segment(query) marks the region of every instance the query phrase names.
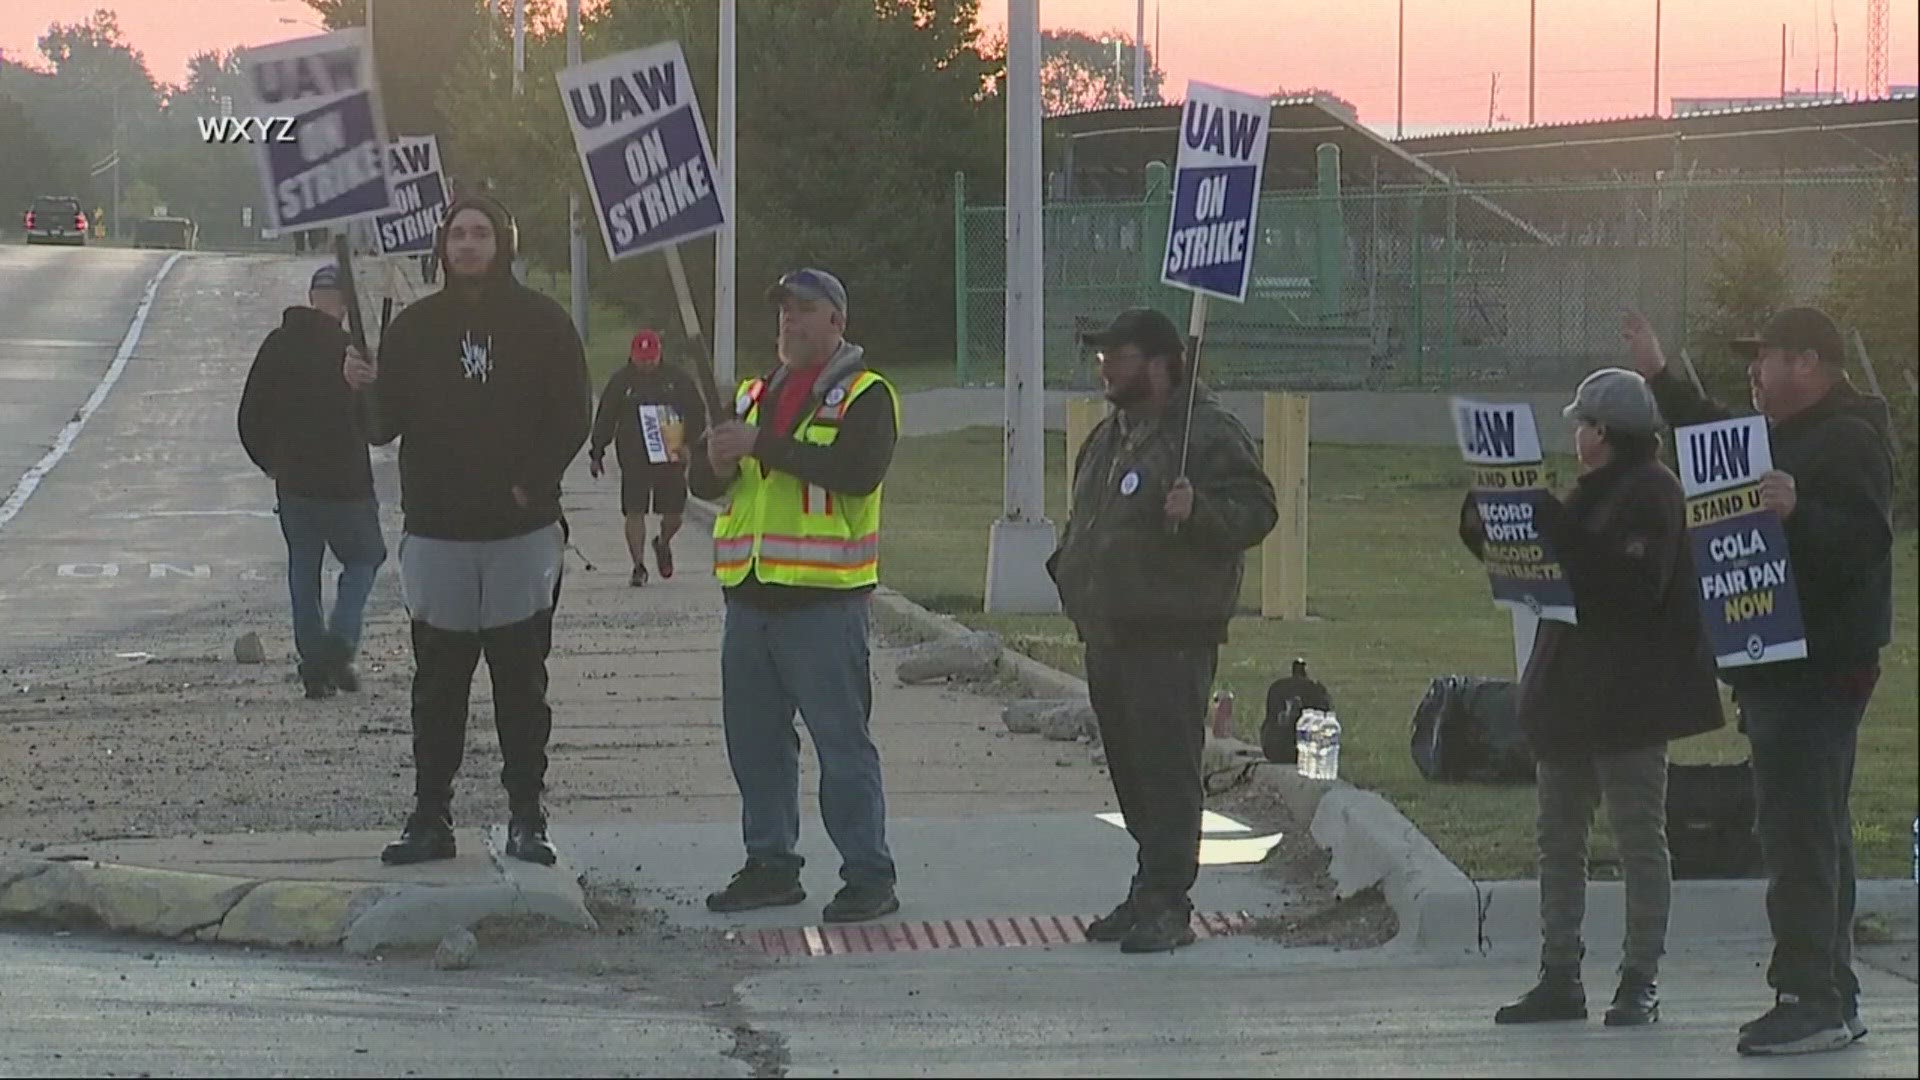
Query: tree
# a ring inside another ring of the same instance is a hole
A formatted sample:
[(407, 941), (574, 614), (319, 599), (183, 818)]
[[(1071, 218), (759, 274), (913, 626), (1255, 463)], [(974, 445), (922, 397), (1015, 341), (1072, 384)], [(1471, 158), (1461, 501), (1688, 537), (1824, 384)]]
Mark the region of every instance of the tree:
[[(8, 94), (0, 93), (0, 145), (7, 148), (10, 166), (0, 170), (0, 213), (16, 212), (24, 209), (34, 197), (43, 194), (77, 194), (83, 191), (83, 176), (72, 158), (35, 124), (22, 104)], [(0, 228), (5, 228), (4, 219), (0, 219)]]
[[(449, 75), (489, 32), (497, 12), (484, 0), (410, 0), (379, 5), (375, 30), (375, 60), (385, 119), (390, 135), (427, 135), (445, 130), (446, 122), (436, 100)], [(330, 30), (366, 25), (366, 0), (304, 0)]]
[(1132, 87), (1135, 47), (1129, 36), (1113, 32), (1096, 37), (1074, 30), (1050, 30), (1041, 32), (1041, 90), (1044, 113), (1048, 115), (1088, 110), (1160, 103), (1165, 74), (1158, 67), (1150, 47), (1147, 51), (1143, 101), (1134, 102)]
[(1747, 398), (1746, 363), (1733, 355), (1729, 342), (1736, 337), (1753, 331), (1772, 313), (1788, 305), (1791, 291), (1788, 275), (1788, 243), (1758, 206), (1750, 203), (1744, 210), (1735, 212), (1721, 228), (1721, 242), (1710, 251), (1706, 288), (1709, 311), (1693, 327), (1691, 353), (1708, 394), (1718, 400), (1736, 402)]
[(1289, 99), (1312, 98), (1321, 106), (1355, 124), (1359, 122), (1358, 108), (1352, 102), (1336, 93), (1317, 87), (1311, 87), (1299, 90), (1292, 90), (1282, 87), (1274, 92), (1270, 99), (1275, 103)]

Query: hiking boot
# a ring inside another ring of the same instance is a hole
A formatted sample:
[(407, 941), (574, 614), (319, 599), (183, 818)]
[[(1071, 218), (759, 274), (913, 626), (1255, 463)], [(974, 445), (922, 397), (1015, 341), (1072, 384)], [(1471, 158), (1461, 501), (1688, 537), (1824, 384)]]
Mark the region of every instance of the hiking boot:
[(1095, 919), (1086, 926), (1085, 939), (1092, 942), (1120, 942), (1137, 922), (1138, 914), (1133, 897), (1129, 896), (1108, 914)]
[(381, 854), (381, 861), (388, 865), (404, 865), (456, 857), (456, 845), (450, 813), (447, 807), (422, 804), (411, 813), (399, 839), (388, 844)]
[(651, 544), (656, 557), (660, 575), (663, 580), (672, 578), (674, 574), (674, 563), (670, 543), (663, 537), (655, 537)]
[(513, 807), (510, 814), (505, 852), (508, 857), (551, 867), (557, 860), (557, 851), (548, 838), (546, 816), (538, 801)]
[(1588, 1016), (1583, 986), (1577, 969), (1543, 968), (1539, 982), (1518, 1000), (1496, 1010), (1495, 1023), (1503, 1025), (1541, 1022), (1585, 1020)]
[(1639, 1026), (1657, 1022), (1659, 1017), (1656, 980), (1630, 970), (1623, 973), (1613, 1001), (1604, 1014), (1604, 1025), (1609, 1026)]
[(706, 899), (706, 905), (710, 911), (722, 913), (743, 911), (766, 907), (795, 905), (805, 901), (806, 895), (800, 884), (797, 870), (772, 867), (750, 859), (744, 868), (736, 874), (725, 889), (710, 894)]
[(333, 697), (336, 693), (336, 688), (329, 676), (311, 676), (302, 678), (305, 696), (308, 700), (321, 700)]
[(1142, 910), (1136, 907), (1133, 925), (1120, 938), (1120, 952), (1132, 954), (1168, 952), (1193, 943), (1197, 938), (1191, 926), (1191, 912), (1183, 907), (1161, 908)]
[(1793, 1055), (1834, 1050), (1849, 1045), (1856, 1038), (1836, 1007), (1803, 1000), (1795, 994), (1782, 992), (1776, 995), (1776, 1006), (1742, 1029), (1737, 1045), (1739, 1054), (1751, 1056)]

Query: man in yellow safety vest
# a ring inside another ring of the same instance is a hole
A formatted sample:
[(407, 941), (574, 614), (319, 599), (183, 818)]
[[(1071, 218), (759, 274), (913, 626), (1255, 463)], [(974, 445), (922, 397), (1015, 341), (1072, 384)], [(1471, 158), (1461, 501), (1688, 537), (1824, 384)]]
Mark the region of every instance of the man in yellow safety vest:
[(731, 418), (725, 417), (707, 434), (705, 453), (691, 455), (690, 488), (700, 498), (725, 500), (713, 531), (715, 573), (727, 597), (722, 649), (723, 720), (730, 764), (742, 797), (746, 864), (726, 888), (707, 897), (708, 908), (721, 913), (800, 903), (799, 800), (797, 710), (812, 735), (821, 766), (820, 805), (827, 830), (841, 855), (844, 886), (822, 912), (825, 922), (864, 922), (896, 911), (895, 867), (885, 839), (885, 805), (879, 755), (869, 730), (872, 700), (868, 641), (869, 595), (877, 583), (883, 482), (899, 435), (898, 399), (890, 383), (865, 366), (862, 347), (846, 342), (847, 294), (840, 280), (820, 269), (803, 269), (784, 275), (767, 295), (779, 303), (779, 369), (740, 385)]

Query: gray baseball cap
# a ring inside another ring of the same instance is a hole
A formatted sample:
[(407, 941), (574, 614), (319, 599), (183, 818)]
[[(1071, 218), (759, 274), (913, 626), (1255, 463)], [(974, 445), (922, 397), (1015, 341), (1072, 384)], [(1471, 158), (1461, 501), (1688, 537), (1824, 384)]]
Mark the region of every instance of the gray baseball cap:
[(1579, 384), (1573, 401), (1563, 409), (1563, 415), (1576, 420), (1583, 420), (1619, 434), (1655, 434), (1662, 428), (1662, 419), (1655, 399), (1644, 378), (1634, 371), (1609, 366), (1592, 372)]
[(832, 274), (816, 268), (804, 268), (784, 274), (777, 283), (768, 289), (767, 297), (777, 301), (790, 296), (810, 300), (826, 300), (844, 316), (848, 310), (848, 294), (843, 284)]

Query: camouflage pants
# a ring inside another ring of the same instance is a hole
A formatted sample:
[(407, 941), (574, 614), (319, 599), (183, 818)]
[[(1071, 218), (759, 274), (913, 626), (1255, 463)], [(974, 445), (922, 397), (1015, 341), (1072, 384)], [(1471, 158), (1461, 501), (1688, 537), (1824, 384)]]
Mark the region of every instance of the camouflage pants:
[(1670, 906), (1671, 866), (1666, 834), (1667, 747), (1663, 745), (1628, 751), (1600, 751), (1539, 761), (1537, 768), (1538, 811), (1536, 825), (1544, 966), (1577, 967), (1584, 954), (1582, 939), (1588, 869), (1588, 837), (1595, 806), (1604, 802), (1620, 856), (1626, 891), (1624, 967), (1653, 978), (1663, 953)]

